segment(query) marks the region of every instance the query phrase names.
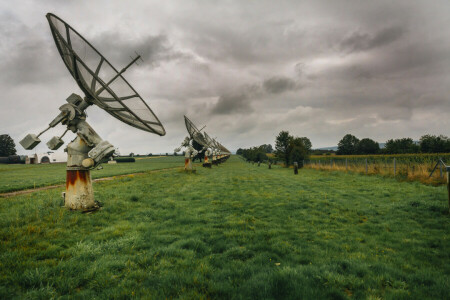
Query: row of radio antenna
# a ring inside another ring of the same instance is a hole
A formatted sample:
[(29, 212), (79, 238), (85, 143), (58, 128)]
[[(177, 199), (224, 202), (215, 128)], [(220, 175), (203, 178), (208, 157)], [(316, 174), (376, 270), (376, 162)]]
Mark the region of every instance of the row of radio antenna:
[[(224, 162), (228, 159), (231, 154), (229, 150), (219, 143), (216, 139), (212, 138), (205, 132), (202, 133), (201, 130), (207, 126), (204, 126), (200, 131), (191, 120), (185, 116), (184, 117), (186, 128), (189, 134), (184, 140), (179, 147), (173, 151), (178, 152), (183, 148), (185, 148), (185, 171), (193, 171), (192, 163), (192, 159), (200, 153), (203, 153), (204, 157), (204, 161), (203, 166), (211, 168), (211, 165), (216, 165), (220, 163)], [(193, 143), (194, 141), (198, 144), (204, 148), (198, 150), (194, 148)]]

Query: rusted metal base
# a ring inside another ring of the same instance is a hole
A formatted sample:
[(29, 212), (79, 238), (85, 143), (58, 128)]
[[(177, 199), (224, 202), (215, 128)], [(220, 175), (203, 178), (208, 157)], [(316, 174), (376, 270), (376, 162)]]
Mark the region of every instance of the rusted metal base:
[(192, 166), (192, 162), (190, 158), (185, 158), (185, 168), (183, 168), (187, 171), (191, 171), (193, 170)]
[(75, 210), (93, 210), (99, 207), (95, 202), (94, 198), (90, 172), (89, 170), (67, 170), (66, 184), (65, 203), (65, 207)]
[(211, 163), (209, 161), (208, 155), (207, 157), (205, 154), (204, 159), (203, 167), (211, 168)]

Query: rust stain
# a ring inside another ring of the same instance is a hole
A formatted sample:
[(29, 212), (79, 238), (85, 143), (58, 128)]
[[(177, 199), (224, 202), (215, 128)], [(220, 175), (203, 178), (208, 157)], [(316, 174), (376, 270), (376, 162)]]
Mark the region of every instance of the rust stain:
[(88, 179), (87, 180), (88, 172), (90, 171), (82, 170), (67, 170), (66, 184), (66, 188), (68, 188), (70, 186), (75, 185), (76, 182), (79, 181), (86, 183)]

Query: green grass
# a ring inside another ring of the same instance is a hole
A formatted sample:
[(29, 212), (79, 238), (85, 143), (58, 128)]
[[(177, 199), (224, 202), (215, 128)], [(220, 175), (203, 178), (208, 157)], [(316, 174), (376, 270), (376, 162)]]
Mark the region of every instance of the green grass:
[[(24, 165), (18, 164), (6, 165), (0, 164), (0, 193), (2, 193), (57, 184), (65, 183), (66, 169), (66, 164), (52, 164)], [(171, 157), (137, 158), (135, 163), (102, 164), (103, 169), (99, 170), (95, 169), (90, 172), (93, 179), (118, 175), (128, 174), (153, 170), (176, 167), (184, 163), (184, 157), (180, 156), (169, 156)]]
[(398, 182), (388, 178), (302, 169), (296, 177), (291, 169), (252, 165), (233, 157), (228, 162), (210, 170), (198, 167), (195, 174), (186, 174), (179, 169), (95, 183), (95, 197), (105, 206), (96, 213), (86, 215), (61, 208), (61, 188), (0, 200), (0, 299), (67, 297), (85, 298), (172, 298), (195, 299), (203, 298), (244, 299), (266, 298), (313, 299), (447, 299), (450, 288), (450, 222), (445, 188), (428, 186), (417, 183)]

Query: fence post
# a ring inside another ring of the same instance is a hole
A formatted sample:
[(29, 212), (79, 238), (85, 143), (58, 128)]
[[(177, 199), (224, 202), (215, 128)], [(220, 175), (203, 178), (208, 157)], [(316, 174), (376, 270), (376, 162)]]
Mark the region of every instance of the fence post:
[(450, 212), (450, 166), (446, 166), (447, 180), (448, 197), (449, 207), (449, 214)]
[(365, 162), (365, 173), (368, 174), (368, 162), (366, 157)]
[[(444, 164), (440, 163), (440, 178), (443, 178), (443, 165)], [(442, 162), (442, 158), (438, 158), (441, 160)]]
[(394, 158), (394, 176), (396, 176), (396, 158)]
[(268, 163), (268, 168), (271, 169), (272, 162), (270, 159)]
[(346, 157), (345, 162), (345, 166), (346, 172), (348, 169), (348, 161), (346, 160), (348, 160)]
[(298, 163), (296, 162), (294, 162), (294, 174), (298, 174)]
[(259, 160), (258, 163), (258, 167), (259, 167), (261, 162)]

